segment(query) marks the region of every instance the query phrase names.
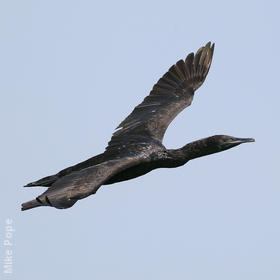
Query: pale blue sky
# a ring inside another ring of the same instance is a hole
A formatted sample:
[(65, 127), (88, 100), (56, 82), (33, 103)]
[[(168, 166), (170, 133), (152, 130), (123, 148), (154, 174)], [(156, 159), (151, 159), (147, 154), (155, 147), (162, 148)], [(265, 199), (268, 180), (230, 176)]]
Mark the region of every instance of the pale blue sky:
[[(2, 185), (1, 190), (1, 245), (4, 239), (5, 219), (12, 218), (15, 231), (13, 238), (13, 275), (4, 275), (4, 279), (80, 279), (165, 280), (169, 279), (216, 280), (280, 279), (279, 170), (279, 44), (279, 1), (95, 1), (19, 1), (13, 0), (0, 3), (0, 35), (1, 148)], [(63, 211), (46, 207), (20, 213), (20, 204), (43, 192), (42, 188), (24, 189), (23, 185), (102, 152), (110, 138), (114, 129), (149, 92), (155, 82), (174, 63), (210, 40), (216, 43), (214, 59), (208, 76), (204, 84), (197, 92), (192, 106), (180, 114), (168, 129), (163, 143), (169, 148), (177, 148), (193, 140), (216, 134), (225, 134), (241, 137), (254, 137), (257, 143), (242, 145), (226, 152), (195, 160), (180, 168), (157, 170), (137, 179), (101, 188), (97, 194), (81, 201), (71, 208)], [(1, 246), (1, 260), (5, 248)]]

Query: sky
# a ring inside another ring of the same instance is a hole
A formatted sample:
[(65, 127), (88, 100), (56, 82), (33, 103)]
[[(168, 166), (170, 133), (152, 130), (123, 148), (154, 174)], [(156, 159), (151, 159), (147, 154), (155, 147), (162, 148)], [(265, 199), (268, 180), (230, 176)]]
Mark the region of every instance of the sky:
[[(121, 1), (53, 1), (24, 1), (12, 0), (0, 2), (0, 79), (1, 165), (2, 175), (0, 223), (1, 247), (1, 279), (101, 279), (146, 279), (241, 280), (280, 279), (279, 168), (279, 62), (279, 1)], [(21, 213), (20, 204), (44, 192), (43, 188), (23, 188), (24, 185), (103, 152), (115, 128), (149, 92), (158, 79), (178, 60), (202, 46), (209, 41), (216, 43), (213, 62), (206, 81), (196, 93), (192, 105), (182, 112), (170, 125), (163, 142), (167, 148), (178, 148), (191, 141), (216, 134), (225, 134), (240, 137), (255, 137), (256, 143), (242, 145), (224, 152), (194, 160), (177, 169), (159, 169), (136, 179), (100, 188), (96, 195), (83, 199), (67, 210), (43, 207)], [(5, 265), (12, 269), (11, 273), (5, 273)]]

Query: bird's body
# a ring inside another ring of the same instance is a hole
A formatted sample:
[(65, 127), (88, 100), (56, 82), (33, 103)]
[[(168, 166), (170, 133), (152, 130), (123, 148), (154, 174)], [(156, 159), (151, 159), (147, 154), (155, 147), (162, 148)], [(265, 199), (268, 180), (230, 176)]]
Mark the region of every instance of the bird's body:
[(44, 186), (48, 188), (44, 193), (33, 200), (22, 204), (22, 211), (40, 206), (52, 206), (58, 208), (69, 208), (79, 200), (95, 193), (101, 185), (106, 185), (135, 178), (143, 175), (157, 168), (171, 168), (180, 166), (192, 159), (225, 150), (245, 142), (253, 142), (253, 138), (238, 138), (222, 135), (213, 136), (190, 143), (179, 149), (166, 149), (162, 143), (163, 136), (169, 124), (183, 109), (191, 104), (196, 89), (201, 86), (207, 75), (211, 64), (214, 48), (209, 42), (205, 47), (200, 48), (195, 55), (192, 53), (188, 55), (185, 61), (181, 60), (171, 67), (167, 73), (157, 82), (150, 93), (119, 126), (113, 135), (104, 153), (98, 155), (76, 165), (66, 168), (54, 175), (46, 177), (25, 186)]

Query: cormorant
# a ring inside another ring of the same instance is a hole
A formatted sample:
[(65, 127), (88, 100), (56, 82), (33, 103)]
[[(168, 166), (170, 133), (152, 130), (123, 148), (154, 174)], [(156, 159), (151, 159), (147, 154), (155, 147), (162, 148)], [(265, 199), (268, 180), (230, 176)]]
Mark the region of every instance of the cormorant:
[(22, 204), (22, 211), (40, 206), (50, 206), (61, 209), (71, 207), (79, 200), (96, 193), (100, 186), (127, 180), (143, 175), (157, 168), (171, 168), (183, 165), (192, 159), (226, 150), (245, 142), (254, 142), (254, 138), (239, 138), (223, 135), (217, 135), (192, 142), (178, 149), (166, 149), (162, 143), (163, 136), (170, 122), (185, 108), (191, 104), (195, 91), (202, 85), (209, 71), (215, 46), (209, 42), (195, 53), (190, 53), (185, 60), (180, 60), (174, 65), (169, 70), (154, 86), (150, 93), (116, 129), (104, 153), (98, 155), (76, 165), (67, 168), (53, 175), (28, 184), (24, 187), (39, 186), (44, 186), (48, 189), (35, 199)]

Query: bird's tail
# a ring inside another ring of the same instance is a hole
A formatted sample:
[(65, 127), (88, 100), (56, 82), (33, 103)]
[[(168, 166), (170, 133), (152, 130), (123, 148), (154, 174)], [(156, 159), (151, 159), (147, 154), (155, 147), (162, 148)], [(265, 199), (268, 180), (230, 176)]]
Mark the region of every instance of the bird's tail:
[(36, 199), (32, 200), (31, 200), (22, 204), (21, 206), (22, 206), (21, 210), (23, 211), (37, 207), (42, 206), (43, 206), (42, 203), (41, 203)]

